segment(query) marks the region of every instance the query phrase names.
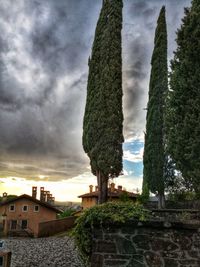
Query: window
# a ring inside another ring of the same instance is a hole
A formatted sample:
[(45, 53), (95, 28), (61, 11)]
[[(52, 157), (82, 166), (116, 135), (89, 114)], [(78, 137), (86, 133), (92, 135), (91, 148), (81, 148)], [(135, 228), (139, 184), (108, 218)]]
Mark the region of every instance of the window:
[(39, 205), (35, 205), (34, 208), (34, 212), (39, 212)]
[(12, 212), (16, 211), (15, 210), (15, 204), (11, 204), (9, 207), (9, 211)]
[(28, 210), (28, 205), (23, 205), (22, 210), (23, 212), (27, 212)]
[(10, 230), (11, 229), (12, 230), (16, 230), (17, 228), (17, 220), (11, 220)]
[(1, 250), (4, 246), (4, 241), (2, 240), (0, 240), (0, 248)]
[(21, 225), (22, 230), (23, 229), (27, 229), (27, 224), (28, 226), (27, 220), (22, 220)]
[(0, 256), (0, 267), (3, 267), (3, 256)]

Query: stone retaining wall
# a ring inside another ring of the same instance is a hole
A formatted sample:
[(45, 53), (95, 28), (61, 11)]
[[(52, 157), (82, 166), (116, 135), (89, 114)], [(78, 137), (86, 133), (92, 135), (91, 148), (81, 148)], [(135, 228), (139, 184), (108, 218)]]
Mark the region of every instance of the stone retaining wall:
[(186, 224), (178, 222), (161, 222), (159, 221), (143, 222), (132, 221), (124, 225), (104, 225), (101, 229), (95, 228), (93, 235), (93, 251), (91, 259), (91, 267), (109, 267), (113, 266), (118, 267), (200, 267), (200, 223)]

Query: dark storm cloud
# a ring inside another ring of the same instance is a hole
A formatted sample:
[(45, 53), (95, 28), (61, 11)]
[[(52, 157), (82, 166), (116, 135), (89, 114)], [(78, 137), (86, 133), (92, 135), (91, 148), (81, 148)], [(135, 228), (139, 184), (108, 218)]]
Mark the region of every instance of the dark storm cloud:
[[(38, 179), (39, 174), (47, 176), (49, 180), (63, 179), (70, 178), (84, 172), (88, 164), (88, 159), (83, 153), (81, 144), (82, 120), (86, 92), (87, 72), (87, 63), (91, 48), (97, 17), (101, 3), (95, 3), (90, 0), (81, 1), (59, 0), (38, 1), (32, 0), (28, 1), (18, 0), (14, 2), (10, 0), (4, 0), (0, 9), (1, 20), (0, 27), (4, 39), (0, 40), (1, 71), (0, 75), (0, 124), (1, 128), (0, 141), (1, 161), (0, 172), (1, 176), (18, 176)], [(4, 162), (7, 157), (7, 163)]]
[[(0, 176), (15, 176), (38, 179), (39, 175), (45, 175), (46, 180), (60, 180), (70, 178), (85, 172), (89, 163), (88, 159), (82, 149), (81, 139), (82, 133), (82, 124), (86, 95), (88, 64), (88, 59), (90, 55), (96, 24), (102, 1), (98, 0), (28, 0), (2, 0), (0, 8), (0, 94)], [(124, 133), (126, 138), (133, 137), (142, 133), (145, 126), (145, 108), (147, 103), (148, 85), (151, 55), (153, 46), (153, 40), (157, 17), (162, 4), (167, 2), (167, 7), (169, 16), (168, 25), (170, 44), (169, 51), (171, 56), (174, 48), (171, 44), (175, 37), (174, 33), (180, 22), (183, 7), (189, 4), (190, 0), (174, 1), (170, 0), (166, 1), (158, 0), (147, 1), (135, 0), (124, 0), (123, 49), (123, 63), (124, 113)]]
[[(124, 113), (125, 117), (124, 128), (124, 133), (126, 138), (136, 137), (143, 137), (143, 132), (145, 129), (145, 120), (146, 113), (145, 109), (147, 105), (148, 97), (148, 88), (149, 84), (151, 55), (153, 50), (154, 36), (157, 19), (162, 5), (166, 5), (167, 22), (168, 26), (169, 60), (172, 56), (173, 51), (175, 48), (175, 32), (180, 23), (183, 12), (183, 7), (189, 5), (190, 0), (176, 1), (170, 1), (156, 0), (148, 1), (134, 0), (136, 1), (127, 0), (126, 3), (124, 12), (126, 17), (124, 25), (123, 37), (124, 41), (124, 65), (123, 69), (124, 93)], [(130, 25), (130, 21), (134, 22)]]

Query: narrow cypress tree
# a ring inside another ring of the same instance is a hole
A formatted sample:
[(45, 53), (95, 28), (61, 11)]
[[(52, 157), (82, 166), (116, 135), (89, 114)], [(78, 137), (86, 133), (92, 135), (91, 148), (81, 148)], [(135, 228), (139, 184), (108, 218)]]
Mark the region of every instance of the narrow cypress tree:
[(122, 15), (122, 9), (123, 5), (122, 0), (104, 0), (103, 3), (96, 29), (91, 58), (89, 58), (89, 71), (87, 91), (87, 96), (84, 119), (83, 126), (83, 146), (84, 150), (90, 158), (90, 162), (92, 173), (97, 176), (97, 180), (99, 188), (99, 203), (104, 203), (107, 199), (107, 195), (108, 179), (111, 177), (118, 177), (122, 170), (122, 157), (123, 153), (122, 149), (123, 137), (122, 88), (122, 68), (121, 45)]
[(191, 183), (194, 190), (198, 193), (200, 193), (200, 42), (199, 44), (200, 36), (200, 0), (193, 0), (191, 9), (185, 9), (185, 15), (182, 21), (182, 25), (177, 34), (177, 48), (174, 54), (174, 58), (171, 63), (170, 86), (170, 90), (168, 98), (168, 115), (166, 118), (167, 123), (168, 145), (169, 151), (176, 163), (177, 169), (181, 171), (185, 181)]
[(165, 156), (164, 133), (164, 113), (165, 97), (168, 87), (167, 53), (167, 34), (165, 14), (165, 7), (163, 6), (160, 13), (157, 23), (154, 42), (154, 49), (151, 62), (152, 67), (151, 69), (151, 73), (149, 89), (149, 98), (147, 110), (146, 125), (145, 144), (143, 161), (144, 163), (143, 180), (144, 178), (143, 190), (146, 186), (153, 193), (157, 194), (159, 199), (159, 207), (164, 207), (164, 174)]

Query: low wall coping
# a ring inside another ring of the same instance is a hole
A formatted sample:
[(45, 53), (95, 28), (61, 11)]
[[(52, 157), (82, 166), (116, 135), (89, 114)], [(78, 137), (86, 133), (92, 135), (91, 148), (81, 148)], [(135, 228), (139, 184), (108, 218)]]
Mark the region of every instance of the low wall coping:
[(195, 213), (200, 212), (200, 210), (192, 209), (151, 209), (152, 212), (162, 212), (160, 213), (164, 212), (163, 213), (167, 212), (174, 213), (186, 212), (191, 213)]
[(63, 221), (69, 218), (76, 218), (76, 216), (67, 216), (69, 217), (61, 218), (60, 218), (53, 220), (44, 221), (39, 223), (40, 224), (46, 223), (59, 221)]
[[(124, 223), (119, 223), (107, 222), (102, 224), (101, 226), (104, 228), (118, 228), (124, 226), (128, 226), (134, 228), (148, 227), (149, 228), (170, 229), (168, 228), (177, 229), (188, 229), (199, 230), (200, 232), (200, 220), (181, 221), (171, 220), (155, 220), (151, 219), (151, 220), (144, 221), (134, 220), (130, 220)], [(94, 229), (97, 229), (97, 225), (99, 230), (99, 224), (94, 224)]]

